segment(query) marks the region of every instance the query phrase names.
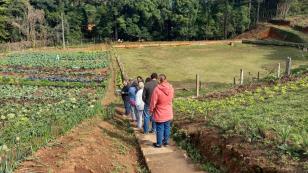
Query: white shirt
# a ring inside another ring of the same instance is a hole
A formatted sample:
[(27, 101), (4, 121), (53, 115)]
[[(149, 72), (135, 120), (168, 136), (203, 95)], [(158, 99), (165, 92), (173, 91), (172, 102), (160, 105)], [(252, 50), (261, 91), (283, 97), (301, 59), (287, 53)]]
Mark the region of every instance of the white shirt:
[(140, 89), (140, 91), (139, 89), (136, 95), (136, 106), (137, 110), (144, 110), (144, 103), (142, 98), (143, 90), (144, 89)]

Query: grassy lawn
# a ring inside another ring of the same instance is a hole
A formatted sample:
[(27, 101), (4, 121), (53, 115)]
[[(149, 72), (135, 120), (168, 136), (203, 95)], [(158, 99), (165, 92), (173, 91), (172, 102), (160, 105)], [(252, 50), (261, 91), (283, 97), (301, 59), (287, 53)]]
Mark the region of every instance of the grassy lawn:
[(275, 68), (277, 63), (282, 63), (282, 67), (284, 70), (285, 59), (288, 55), (293, 58), (293, 65), (297, 66), (301, 64), (308, 64), (308, 53), (304, 53), (298, 49), (292, 48), (269, 46), (260, 46), (240, 44), (235, 44), (233, 47), (228, 45), (189, 46), (171, 47), (154, 47), (130, 49), (117, 49), (118, 54), (125, 66), (127, 72), (130, 77), (134, 77), (140, 75), (147, 77), (151, 72), (165, 73), (169, 79), (174, 84), (178, 86), (185, 87), (194, 83), (195, 75), (200, 73), (200, 80), (210, 85), (216, 85), (229, 83), (233, 83), (233, 76), (238, 78), (240, 69), (243, 68), (247, 78), (249, 72), (252, 73), (250, 77), (255, 76), (260, 72), (261, 77), (267, 75), (271, 69)]

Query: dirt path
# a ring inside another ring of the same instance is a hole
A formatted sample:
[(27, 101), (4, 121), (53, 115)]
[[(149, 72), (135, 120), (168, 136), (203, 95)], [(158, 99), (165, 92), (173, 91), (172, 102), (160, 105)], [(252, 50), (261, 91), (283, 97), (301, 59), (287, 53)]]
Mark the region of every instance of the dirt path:
[[(119, 118), (115, 118), (109, 121), (105, 121), (98, 117), (94, 117), (85, 121), (73, 129), (67, 134), (61, 137), (47, 146), (39, 150), (32, 156), (22, 163), (20, 167), (14, 172), (19, 173), (38, 173), (42, 172), (55, 173), (80, 173), (129, 172), (137, 172), (138, 164), (138, 156), (136, 140), (133, 133), (129, 132), (126, 124), (129, 123), (124, 120)], [(112, 69), (112, 77), (107, 90), (105, 97), (102, 101), (102, 105), (106, 106), (115, 101), (116, 97), (114, 93), (115, 85), (115, 79), (114, 69)], [(116, 68), (113, 65), (112, 68)]]

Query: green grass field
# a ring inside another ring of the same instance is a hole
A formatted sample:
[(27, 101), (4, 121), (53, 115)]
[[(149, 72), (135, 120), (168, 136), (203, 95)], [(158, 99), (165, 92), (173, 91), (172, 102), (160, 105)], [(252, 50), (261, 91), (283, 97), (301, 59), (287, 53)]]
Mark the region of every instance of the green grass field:
[(269, 46), (262, 46), (239, 44), (235, 44), (233, 47), (228, 45), (221, 45), (198, 46), (161, 47), (138, 48), (132, 49), (117, 49), (117, 52), (126, 69), (126, 71), (131, 78), (140, 75), (146, 77), (152, 72), (165, 73), (170, 81), (177, 86), (186, 86), (193, 83), (197, 73), (200, 74), (201, 81), (211, 84), (224, 84), (233, 82), (233, 76), (238, 78), (241, 67), (244, 69), (246, 78), (249, 72), (251, 73), (251, 77), (256, 76), (259, 71), (262, 77), (266, 75), (277, 66), (277, 63), (282, 63), (282, 68), (284, 69), (285, 60), (288, 55), (293, 58), (293, 66), (297, 66), (301, 64), (308, 64), (308, 53), (304, 53), (298, 49), (292, 48)]

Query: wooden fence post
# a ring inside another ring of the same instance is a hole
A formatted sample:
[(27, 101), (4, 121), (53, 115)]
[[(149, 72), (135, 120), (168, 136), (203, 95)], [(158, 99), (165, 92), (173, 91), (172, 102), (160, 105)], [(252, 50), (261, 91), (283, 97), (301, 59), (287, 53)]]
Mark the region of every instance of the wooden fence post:
[(286, 61), (286, 72), (284, 73), (288, 76), (291, 75), (291, 71), (292, 61), (290, 57), (288, 57)]
[(240, 85), (243, 85), (244, 78), (243, 80), (244, 76), (244, 72), (242, 68), (240, 71)]
[(236, 85), (236, 77), (234, 77), (233, 80), (233, 84)]
[(278, 63), (277, 76), (277, 78), (281, 78), (280, 77), (281, 66), (280, 63)]
[(198, 81), (200, 81), (199, 76), (200, 75), (196, 74), (196, 97), (200, 97), (199, 96), (200, 82)]
[(258, 82), (260, 79), (260, 72), (258, 72), (257, 77)]

